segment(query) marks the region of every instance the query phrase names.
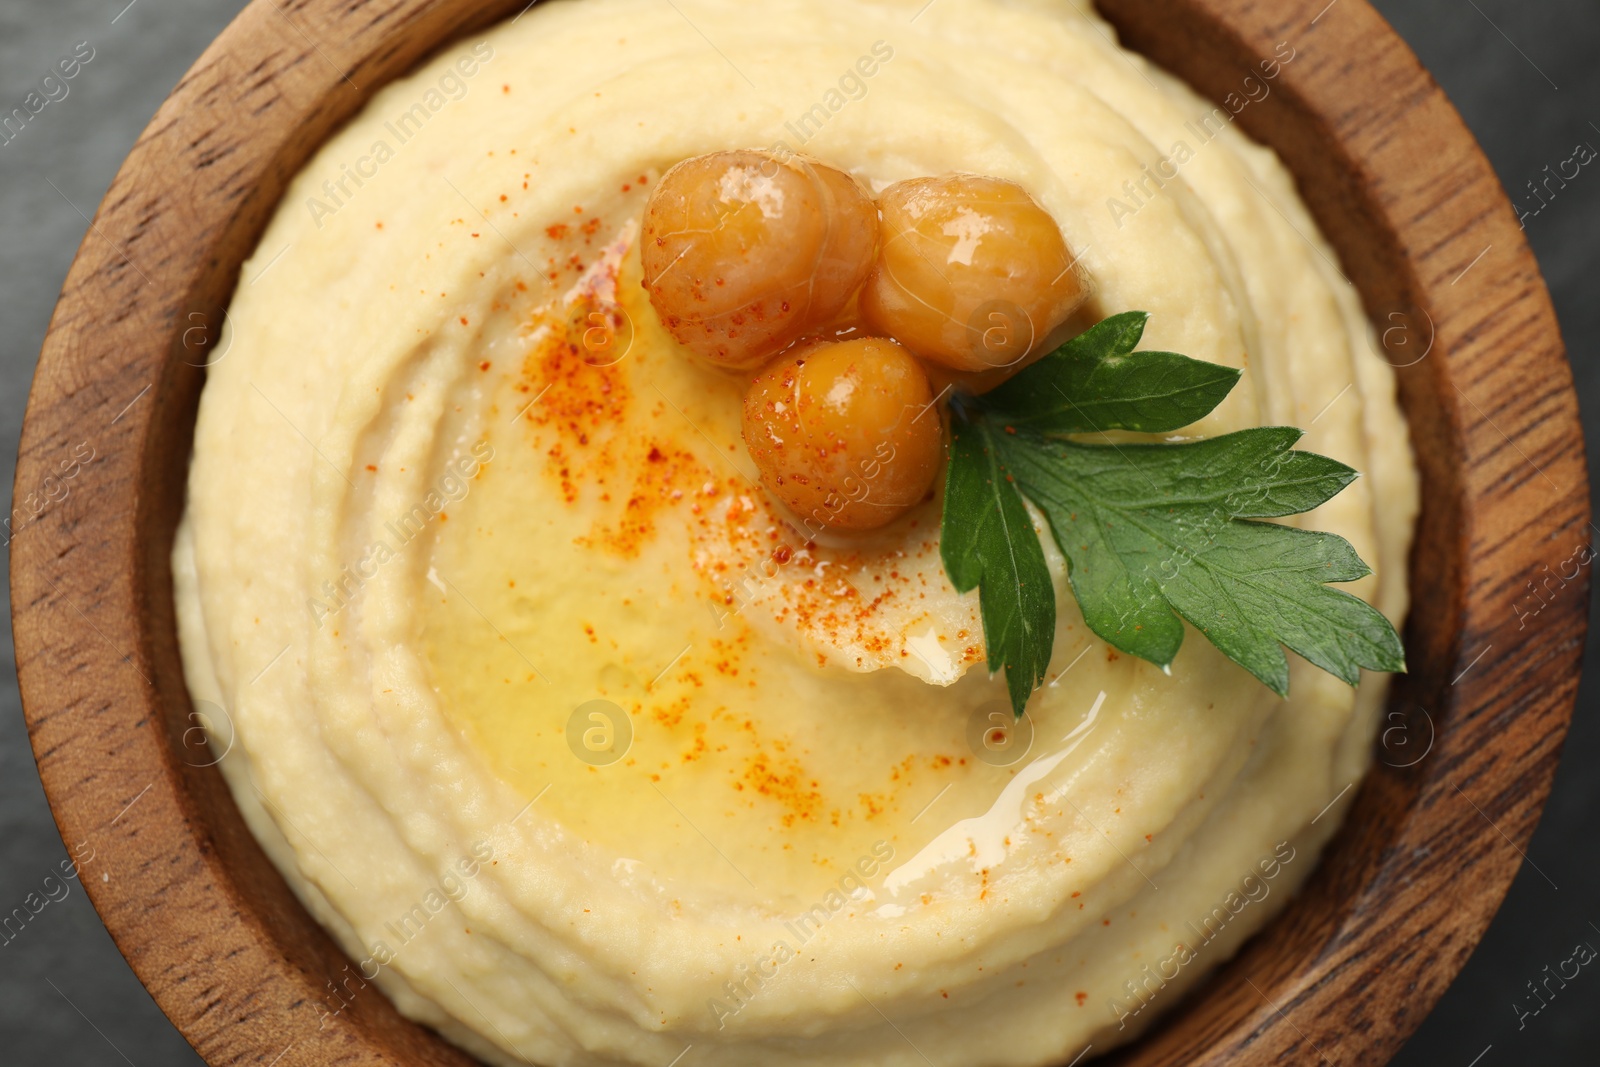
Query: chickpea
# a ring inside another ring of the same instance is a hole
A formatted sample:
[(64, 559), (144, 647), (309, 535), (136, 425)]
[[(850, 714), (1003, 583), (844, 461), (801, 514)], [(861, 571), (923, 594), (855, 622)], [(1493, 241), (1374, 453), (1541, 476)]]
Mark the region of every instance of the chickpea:
[(955, 175), (908, 180), (891, 185), (880, 195), (882, 249), (861, 295), (861, 311), (870, 330), (894, 337), (921, 357), (959, 371), (979, 371), (1016, 365), (1088, 297), (1088, 283), (1053, 218), (1016, 183), (990, 177)]
[(678, 341), (714, 363), (732, 367), (751, 366), (771, 356), (812, 328), (836, 317), (857, 291), (871, 267), (877, 240), (877, 208), (855, 179), (842, 171), (797, 156), (782, 160), (760, 151), (721, 151), (681, 162), (663, 175), (646, 208), (642, 239), (643, 281), (662, 323)]
[(743, 406), (743, 437), (768, 490), (809, 525), (859, 531), (883, 526), (924, 499), (934, 481), (942, 454), (942, 425), (925, 372), (906, 350), (890, 339), (868, 337), (839, 342), (825, 341), (799, 345), (762, 371), (752, 383)]

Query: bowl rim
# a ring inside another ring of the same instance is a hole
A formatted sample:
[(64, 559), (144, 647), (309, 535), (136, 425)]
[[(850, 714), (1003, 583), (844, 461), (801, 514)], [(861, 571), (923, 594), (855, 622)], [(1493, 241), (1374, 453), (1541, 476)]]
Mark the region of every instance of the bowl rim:
[[(1269, 1064), (1296, 1053), (1382, 1063), (1412, 1032), (1470, 954), (1514, 877), (1547, 795), (1573, 708), (1587, 619), (1587, 569), (1532, 615), (1513, 610), (1520, 588), (1587, 528), (1588, 477), (1570, 370), (1540, 273), (1492, 169), (1439, 87), (1366, 0), (1099, 0), (1125, 40), (1221, 103), (1240, 77), (1239, 57), (1271, 55), (1276, 41), (1292, 40), (1303, 59), (1283, 69), (1267, 102), (1236, 113), (1242, 126), (1282, 154), (1377, 321), (1392, 308), (1413, 329), (1427, 319), (1429, 352), (1399, 376), (1430, 499), (1419, 530), (1413, 601), (1434, 614), (1407, 625), (1412, 671), (1390, 701), (1391, 729), (1429, 729), (1430, 748), (1416, 764), (1377, 763), (1310, 886), (1268, 929), (1117, 1063)], [(11, 538), (12, 609), (19, 683), (34, 755), (58, 826), (90, 897), (117, 945), (168, 1017), (207, 1061), (469, 1064), (467, 1057), (398, 1015), (382, 997), (364, 997), (339, 1027), (322, 1027), (316, 1003), (347, 960), (298, 905), (243, 826), (215, 769), (186, 756), (194, 719), (177, 659), (169, 560), (202, 370), (240, 271), (289, 180), (318, 145), (381, 87), (443, 43), (523, 11), (525, 0), (305, 0), (289, 5), (253, 0), (204, 53), (161, 107), (113, 181), (71, 267), (44, 343), (20, 439), (14, 499), (46, 502)], [(1392, 263), (1362, 240), (1387, 240)]]

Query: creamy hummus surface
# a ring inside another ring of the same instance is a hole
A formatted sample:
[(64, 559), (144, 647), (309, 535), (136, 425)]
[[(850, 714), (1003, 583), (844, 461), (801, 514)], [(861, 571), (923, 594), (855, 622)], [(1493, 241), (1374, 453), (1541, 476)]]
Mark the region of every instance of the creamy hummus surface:
[(806, 153), (852, 172), (871, 186), (962, 170), (1018, 181), (1054, 216), (1096, 284), (1078, 327), (1130, 308), (1152, 313), (1143, 346), (1246, 369), (1230, 398), (1186, 436), (1278, 423), (1307, 429), (1301, 446), (1351, 464), (1363, 477), (1326, 505), (1289, 522), (1344, 535), (1375, 571), (1349, 588), (1400, 623), (1418, 486), (1393, 381), (1354, 293), (1279, 162), (1234, 125), (1297, 56), (1285, 42), (1218, 108), (1133, 54), (1085, 6), (1040, 0), (772, 1), (547, 0), (386, 88), (304, 168), (245, 267), (201, 403), (186, 513), (174, 556), (186, 674), (240, 808), (292, 887), (353, 960), (303, 1012), (306, 1029), (338, 1027), (352, 1002), (381, 995), (492, 1064), (1061, 1064), (1129, 1039), (1269, 919), (1311, 873), (1367, 765), (1386, 680), (1374, 675), (1354, 690), (1292, 656), (1291, 698), (1280, 700), (1191, 629), (1170, 673), (1110, 649), (1086, 630), (1049, 537), (1060, 620), (1049, 681), (1013, 727), (1001, 679), (987, 677), (976, 594), (956, 595), (938, 561), (938, 500), (868, 537), (804, 539), (758, 486), (738, 428), (743, 378), (696, 363), (663, 332), (640, 284), (638, 221), (653, 181), (682, 158), (740, 146)]

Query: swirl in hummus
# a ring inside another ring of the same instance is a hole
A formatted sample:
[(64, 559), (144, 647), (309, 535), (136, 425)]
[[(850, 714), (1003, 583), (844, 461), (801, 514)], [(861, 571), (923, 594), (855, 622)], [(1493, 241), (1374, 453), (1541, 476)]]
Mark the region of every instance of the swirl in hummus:
[[(729, 147), (772, 147), (824, 157), (875, 189), (912, 176), (969, 170), (1018, 182), (1049, 211), (1096, 281), (1097, 307), (1152, 312), (1144, 345), (1246, 370), (1229, 399), (1188, 433), (1208, 436), (1267, 423), (1308, 427), (1305, 445), (1363, 471), (1360, 482), (1294, 523), (1342, 534), (1375, 571), (1350, 589), (1400, 623), (1418, 486), (1394, 385), (1357, 300), (1279, 161), (1181, 83), (1121, 48), (1084, 6), (1040, 0), (737, 3), (732, 0), (549, 0), (385, 89), (305, 166), (242, 272), (225, 353), (208, 371), (174, 568), (184, 660), (193, 695), (225, 709), (235, 745), (221, 766), (253, 830), (306, 905), (399, 1008), (491, 1063), (584, 1064), (726, 1064), (1050, 1064), (1127, 1039), (1261, 926), (1311, 872), (1366, 765), (1385, 681), (1350, 687), (1294, 658), (1291, 698), (1282, 701), (1201, 639), (1189, 639), (1169, 672), (1110, 650), (1086, 630), (1048, 537), (1060, 618), (1049, 681), (1030, 704), (1031, 744), (1021, 757), (993, 758), (981, 741), (1005, 687), (987, 674), (976, 595), (956, 595), (939, 565), (937, 501), (869, 536), (804, 538), (761, 490), (740, 439), (741, 379), (686, 357), (657, 321), (641, 286), (637, 224), (653, 182), (677, 160)], [(1252, 76), (1261, 90), (1296, 53), (1287, 43)], [(305, 1025), (340, 1026), (333, 993)]]

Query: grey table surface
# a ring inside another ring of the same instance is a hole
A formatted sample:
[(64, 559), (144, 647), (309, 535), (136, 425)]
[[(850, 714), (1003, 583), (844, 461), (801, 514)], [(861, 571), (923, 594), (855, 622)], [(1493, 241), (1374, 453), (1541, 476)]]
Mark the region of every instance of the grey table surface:
[[(17, 437), (40, 345), (62, 280), (97, 204), (136, 137), (183, 72), (243, 5), (235, 0), (5, 0), (0, 7), (0, 112), (16, 107), (56, 60), (86, 41), (93, 54), (61, 99), (51, 101), (15, 139), (0, 146), (0, 482), (11, 487)], [(1593, 628), (1577, 715), (1550, 803), (1507, 901), (1464, 971), (1397, 1060), (1399, 1066), (1493, 1067), (1506, 1064), (1592, 1064), (1600, 1060), (1600, 975), (1584, 970), (1535, 1014), (1528, 986), (1586, 942), (1600, 949), (1600, 719), (1595, 718), (1598, 627)], [(1587, 143), (1600, 147), (1600, 3), (1590, 0), (1379, 0), (1379, 7), (1437, 77), (1483, 145), (1514, 202), (1535, 207), (1528, 183)], [(70, 882), (17, 936), (0, 940), (0, 1064), (196, 1065), (201, 1062), (161, 1013), (121, 958), (80, 887)], [(1576, 375), (1593, 468), (1600, 471), (1600, 368), (1588, 335), (1600, 331), (1600, 303), (1593, 292), (1600, 265), (1600, 174), (1583, 172), (1525, 224), (1555, 300)], [(22, 903), (66, 855), (46, 805), (23, 727), (7, 615), (0, 650), (0, 914)]]

